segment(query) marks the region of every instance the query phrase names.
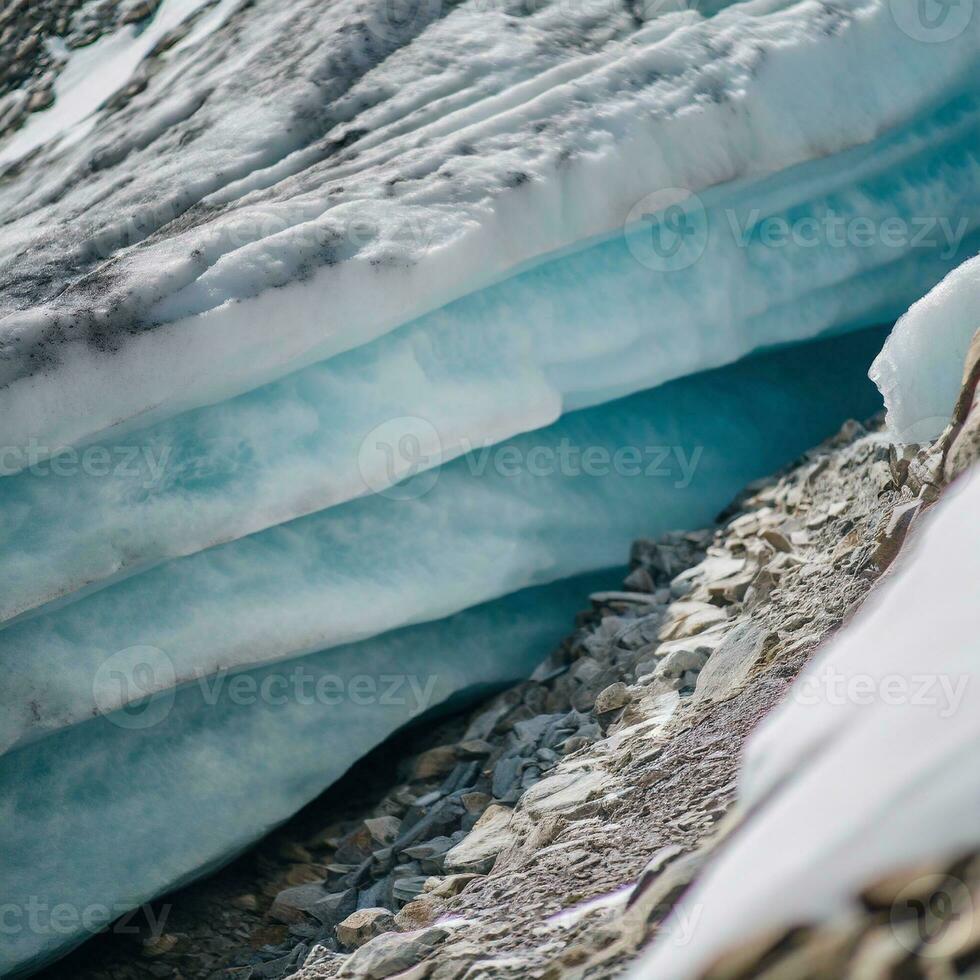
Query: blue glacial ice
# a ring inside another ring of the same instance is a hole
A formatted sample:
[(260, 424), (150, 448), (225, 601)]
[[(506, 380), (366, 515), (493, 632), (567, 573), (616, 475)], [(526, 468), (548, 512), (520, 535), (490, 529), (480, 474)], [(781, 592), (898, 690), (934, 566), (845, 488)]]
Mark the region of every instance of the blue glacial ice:
[[(119, 70), (97, 72), (0, 146), (0, 646), (0, 873), (11, 900), (121, 910), (216, 866), (290, 814), (422, 709), (523, 675), (557, 638), (589, 584), (572, 578), (619, 564), (634, 537), (705, 524), (746, 482), (771, 470), (879, 401), (864, 372), (883, 338), (862, 328), (892, 321), (980, 246), (980, 101), (976, 23), (932, 45), (914, 24), (913, 0), (756, 0), (691, 12), (623, 4), (423, 4), (417, 17), (390, 23), (385, 2), (354, 0), (335, 16), (313, 1), (165, 0), (143, 35), (128, 29), (103, 41)], [(232, 671), (258, 682), (293, 666), (319, 673), (392, 672), (437, 679), (429, 697), (398, 706), (209, 703), (209, 691)], [(86, 936), (83, 923), (67, 931), (27, 929), (0, 951), (0, 969), (30, 969)], [(148, 84), (106, 108), (95, 103), (142, 58)], [(65, 72), (80, 74), (96, 58), (81, 53)]]
[[(37, 968), (131, 908), (221, 864), (304, 805), (394, 730), (455, 697), (474, 696), (528, 675), (545, 650), (560, 640), (588, 591), (615, 581), (608, 576), (588, 576), (521, 593), (451, 618), (250, 672), (226, 672), (61, 731), (46, 739), (0, 757), (0, 872), (3, 882), (4, 940), (0, 947), (0, 976)], [(118, 685), (170, 667), (164, 652), (143, 647), (105, 660), (99, 678)]]
[[(553, 422), (564, 411), (595, 404), (738, 358), (755, 349), (893, 320), (958, 262), (980, 248), (980, 95), (969, 95), (867, 146), (806, 164), (758, 182), (705, 192), (690, 209), (693, 235), (678, 255), (660, 262), (649, 225), (643, 224), (446, 305), (379, 339), (231, 400), (100, 442), (81, 453), (98, 466), (64, 465), (55, 488), (29, 473), (0, 482), (3, 542), (0, 622), (87, 587), (347, 501), (392, 482), (382, 457), (366, 458), (362, 446), (377, 427), (398, 418), (423, 419), (418, 455), (435, 465), (472, 445), (494, 442)], [(10, 432), (0, 466), (7, 474), (46, 458), (40, 443), (23, 453)], [(864, 227), (891, 229), (895, 237), (854, 238)], [(67, 412), (57, 420), (71, 426), (88, 417)]]
[(298, 656), (446, 615), (527, 587), (618, 564), (636, 537), (707, 523), (745, 483), (777, 467), (824, 436), (846, 415), (867, 416), (880, 402), (864, 371), (883, 339), (875, 330), (799, 348), (790, 348), (685, 379), (604, 406), (568, 414), (551, 426), (466, 455), (440, 469), (421, 473), (400, 492), (374, 494), (157, 567), (0, 631), (0, 657), (8, 706), (0, 723), (0, 751), (115, 706), (91, 682), (107, 653), (146, 644), (167, 651), (175, 672), (160, 683), (181, 683), (225, 669)]

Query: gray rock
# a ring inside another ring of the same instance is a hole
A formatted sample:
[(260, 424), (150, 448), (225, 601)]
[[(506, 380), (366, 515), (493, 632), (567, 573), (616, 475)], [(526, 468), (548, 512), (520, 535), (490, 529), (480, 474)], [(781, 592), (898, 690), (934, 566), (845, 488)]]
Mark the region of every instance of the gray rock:
[(418, 756), (415, 761), (412, 774), (414, 779), (423, 780), (446, 775), (455, 767), (457, 760), (456, 751), (453, 746), (446, 745), (432, 748)]
[(708, 660), (709, 652), (703, 648), (694, 646), (672, 650), (659, 664), (654, 674), (654, 680), (664, 682), (669, 685), (680, 681), (687, 672), (699, 672)]
[(749, 676), (752, 669), (763, 653), (767, 632), (751, 621), (745, 621), (734, 626), (700, 672), (695, 697), (699, 700), (718, 702), (726, 700), (739, 690)]
[(515, 842), (515, 835), (511, 829), (512, 813), (510, 808), (494, 804), (487, 809), (478, 821), (469, 835), (447, 853), (444, 862), (445, 868), (450, 871), (484, 874), (491, 869), (498, 855)]
[(374, 841), (383, 846), (390, 845), (397, 839), (401, 825), (401, 820), (393, 816), (382, 816), (365, 820), (364, 824)]
[(620, 681), (610, 685), (601, 691), (595, 702), (595, 713), (601, 715), (617, 710), (628, 704), (631, 699), (630, 693), (626, 684)]
[(417, 875), (406, 875), (395, 878), (392, 885), (393, 898), (399, 903), (406, 903), (411, 901), (423, 892), (425, 884), (428, 879), (429, 874), (421, 874)]
[(510, 755), (502, 758), (498, 761), (494, 769), (492, 781), (492, 792), (495, 799), (511, 801), (517, 798), (513, 795), (519, 785), (521, 773), (523, 769), (523, 761), (520, 756)]
[(323, 926), (331, 928), (348, 916), (355, 910), (357, 897), (355, 888), (349, 888), (329, 895), (309, 907), (307, 911), (321, 922)]
[(310, 883), (290, 887), (282, 891), (277, 895), (269, 912), (269, 917), (287, 924), (302, 922), (306, 913), (313, 914), (314, 907), (326, 897), (327, 893), (321, 883)]
[(359, 948), (348, 960), (339, 972), (339, 976), (361, 978), (368, 980), (382, 980), (408, 969), (422, 961), (448, 934), (448, 930), (435, 926), (407, 933), (389, 932), (376, 937)]

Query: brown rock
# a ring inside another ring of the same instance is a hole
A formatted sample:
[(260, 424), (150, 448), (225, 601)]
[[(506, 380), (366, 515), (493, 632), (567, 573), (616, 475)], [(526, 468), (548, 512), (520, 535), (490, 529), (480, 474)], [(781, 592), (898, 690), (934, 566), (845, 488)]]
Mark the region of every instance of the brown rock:
[(437, 878), (431, 878), (426, 882), (425, 893), (440, 898), (453, 897), (461, 892), (473, 881), (486, 876), (473, 873), (459, 873)]
[(395, 917), (394, 922), (396, 928), (403, 931), (418, 929), (432, 923), (436, 917), (437, 907), (435, 901), (428, 897), (420, 897), (404, 905)]
[(413, 769), (413, 779), (427, 780), (448, 774), (455, 766), (457, 759), (456, 749), (452, 746), (447, 745), (435, 747), (424, 752), (416, 758)]
[(350, 949), (357, 949), (370, 940), (395, 928), (395, 918), (390, 910), (378, 907), (357, 910), (337, 925), (335, 930), (339, 943)]

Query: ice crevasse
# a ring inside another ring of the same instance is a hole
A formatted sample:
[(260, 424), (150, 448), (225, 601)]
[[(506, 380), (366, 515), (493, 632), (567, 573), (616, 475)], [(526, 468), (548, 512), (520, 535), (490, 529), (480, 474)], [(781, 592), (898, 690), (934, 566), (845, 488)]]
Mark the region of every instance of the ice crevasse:
[[(888, 324), (980, 246), (980, 94), (975, 23), (932, 45), (903, 2), (746, 2), (705, 12), (486, 5), (423, 6), (417, 18), (390, 24), (380, 3), (361, 2), (335, 14), (309, 2), (222, 3), (209, 12), (165, 0), (155, 18), (199, 14), (181, 41), (152, 48), (147, 86), (109, 110), (77, 103), (1, 145), (0, 345), (0, 872), (11, 902), (123, 910), (218, 865), (306, 803), (387, 734), (445, 701), (523, 676), (563, 634), (592, 582), (623, 559), (633, 538), (708, 522), (736, 491), (879, 402), (865, 374)], [(400, 706), (242, 703), (221, 695), (228, 675), (277, 680), (298, 670), (314, 677), (393, 672), (432, 681)], [(0, 950), (0, 972), (29, 971), (86, 937), (76, 931), (23, 930)]]

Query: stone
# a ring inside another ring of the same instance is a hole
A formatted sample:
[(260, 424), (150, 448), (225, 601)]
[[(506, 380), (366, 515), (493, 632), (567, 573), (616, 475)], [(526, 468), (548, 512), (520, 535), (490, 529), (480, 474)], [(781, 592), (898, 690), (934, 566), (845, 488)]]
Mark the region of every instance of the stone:
[(708, 660), (710, 654), (707, 649), (696, 647), (688, 647), (674, 650), (660, 662), (654, 674), (654, 681), (661, 681), (670, 685), (682, 679), (687, 672), (699, 672)]
[(402, 875), (394, 879), (392, 885), (392, 896), (396, 902), (405, 903), (411, 902), (421, 894), (428, 877), (427, 875)]
[(460, 893), (473, 881), (486, 876), (474, 873), (458, 873), (439, 878), (428, 878), (423, 892), (439, 898), (452, 897)]
[(878, 540), (873, 559), (882, 572), (892, 563), (899, 553), (912, 525), (922, 508), (922, 500), (916, 500), (911, 502), (895, 507), (889, 520), (888, 524)]
[(162, 956), (170, 952), (177, 946), (179, 939), (176, 935), (168, 933), (163, 933), (157, 936), (152, 936), (143, 940), (141, 944), (141, 951), (143, 955), (149, 958), (154, 958)]
[(374, 841), (383, 846), (387, 846), (391, 844), (397, 839), (401, 825), (401, 820), (396, 817), (390, 815), (366, 819), (363, 823)]
[(468, 836), (450, 850), (445, 856), (444, 865), (447, 870), (483, 874), (491, 869), (498, 855), (504, 850), (512, 846), (516, 839), (511, 827), (513, 812), (509, 807), (494, 804), (487, 808)]
[(412, 774), (414, 779), (423, 780), (444, 776), (453, 770), (457, 761), (456, 749), (452, 746), (445, 745), (435, 747), (420, 754), (415, 761)]
[(319, 921), (323, 927), (331, 928), (348, 916), (357, 908), (357, 889), (350, 887), (337, 892), (330, 893), (324, 898), (310, 907), (307, 912)]
[(619, 709), (628, 704), (631, 699), (629, 689), (624, 682), (616, 682), (603, 689), (596, 698), (594, 710), (597, 715), (605, 714)]
[(395, 918), (390, 910), (378, 907), (357, 909), (337, 925), (335, 931), (338, 941), (344, 946), (352, 949), (361, 947), (365, 943), (374, 938), (390, 931), (395, 927)]
[[(434, 900), (430, 897), (418, 897), (406, 904), (397, 914), (394, 921), (396, 928), (401, 931), (408, 931), (421, 928), (430, 925), (436, 917), (437, 907)], [(430, 891), (429, 896), (433, 895)]]
[(607, 792), (612, 781), (608, 773), (600, 769), (591, 770), (582, 769), (570, 772), (560, 771), (541, 780), (525, 794), (522, 800), (522, 807), (532, 818), (536, 819), (553, 814), (566, 816), (572, 813), (580, 806), (593, 800)]
[(734, 626), (699, 673), (695, 697), (702, 701), (721, 702), (733, 696), (749, 678), (753, 668), (761, 659), (765, 649), (767, 633), (751, 621), (745, 621)]
[(304, 916), (319, 902), (326, 898), (328, 894), (320, 883), (308, 883), (293, 886), (280, 891), (277, 895), (268, 913), (268, 917), (287, 924), (298, 923), (304, 921)]
[(380, 980), (412, 968), (422, 961), (448, 934), (448, 930), (435, 926), (407, 933), (387, 932), (372, 939), (359, 948), (347, 961), (339, 972), (338, 976)]
[(664, 640), (680, 639), (694, 635), (726, 621), (729, 615), (721, 608), (708, 603), (689, 600), (683, 600), (674, 603), (670, 608), (671, 618), (659, 633), (659, 639)]
[(342, 865), (359, 865), (363, 860), (371, 855), (377, 844), (367, 826), (363, 822), (341, 839), (334, 855), (334, 863)]
[(761, 532), (760, 537), (773, 547), (778, 552), (782, 552), (787, 553), (792, 552), (793, 548), (790, 540), (779, 530), (775, 528), (767, 528)]
[(461, 794), (460, 800), (465, 809), (468, 814), (478, 815), (482, 814), (492, 801), (492, 797), (487, 793), (476, 791)]

